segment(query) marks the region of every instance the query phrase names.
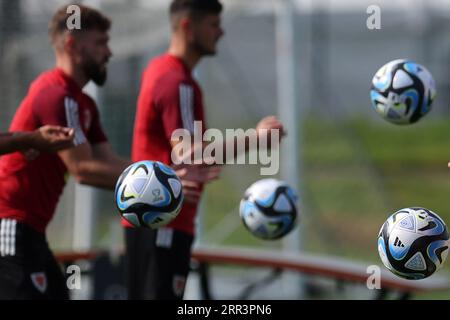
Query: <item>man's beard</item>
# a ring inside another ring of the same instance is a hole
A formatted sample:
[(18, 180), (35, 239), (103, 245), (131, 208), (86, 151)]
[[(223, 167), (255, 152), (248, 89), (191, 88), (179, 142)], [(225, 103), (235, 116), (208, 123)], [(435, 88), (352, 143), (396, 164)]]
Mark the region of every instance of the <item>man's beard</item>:
[(106, 82), (107, 76), (107, 70), (106, 68), (102, 70), (101, 69), (100, 64), (96, 63), (93, 59), (87, 59), (82, 68), (86, 76), (96, 84), (99, 86), (104, 86), (102, 85)]

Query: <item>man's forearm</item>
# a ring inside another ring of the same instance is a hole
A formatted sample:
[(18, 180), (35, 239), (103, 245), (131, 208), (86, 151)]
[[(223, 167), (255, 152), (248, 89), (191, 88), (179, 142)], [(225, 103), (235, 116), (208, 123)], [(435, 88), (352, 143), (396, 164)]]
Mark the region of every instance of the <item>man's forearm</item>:
[[(183, 148), (183, 154), (179, 154), (178, 146), (176, 148), (175, 154), (179, 155), (182, 163), (186, 163), (188, 158), (189, 163), (200, 163), (204, 162), (222, 164), (233, 158), (235, 159), (239, 156), (247, 152), (253, 148), (258, 148), (259, 142), (258, 136), (255, 134), (243, 134), (245, 135), (234, 136), (234, 137), (224, 141), (203, 142), (200, 144), (194, 144)], [(215, 151), (207, 154), (212, 156), (213, 159), (205, 159), (204, 154), (205, 148), (210, 148)], [(220, 153), (216, 153), (217, 150)]]
[(21, 132), (16, 132), (12, 133), (0, 133), (0, 154), (4, 154), (28, 149), (31, 145), (31, 137), (29, 133)]
[(96, 187), (112, 190), (114, 189), (118, 178), (123, 171), (130, 163), (124, 160), (122, 161), (110, 161), (98, 160), (94, 159), (92, 160), (84, 161), (79, 164), (79, 174), (77, 175), (77, 179), (79, 183)]
[[(225, 141), (223, 145), (223, 153), (228, 159), (232, 157), (235, 159), (239, 156), (247, 152), (252, 148), (258, 148), (258, 139), (257, 135), (247, 135), (234, 137), (230, 140)], [(230, 150), (232, 152), (231, 157), (229, 154)]]

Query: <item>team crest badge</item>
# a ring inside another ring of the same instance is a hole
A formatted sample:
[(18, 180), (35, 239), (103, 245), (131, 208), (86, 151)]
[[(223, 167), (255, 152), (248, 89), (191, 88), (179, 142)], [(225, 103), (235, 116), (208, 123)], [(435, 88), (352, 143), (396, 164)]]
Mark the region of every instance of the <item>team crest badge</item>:
[(186, 277), (178, 275), (175, 275), (173, 279), (173, 290), (176, 296), (180, 297), (183, 294), (186, 282)]
[(47, 278), (45, 273), (43, 272), (37, 272), (31, 274), (31, 278), (32, 282), (36, 289), (42, 293), (43, 293), (46, 291), (47, 287)]

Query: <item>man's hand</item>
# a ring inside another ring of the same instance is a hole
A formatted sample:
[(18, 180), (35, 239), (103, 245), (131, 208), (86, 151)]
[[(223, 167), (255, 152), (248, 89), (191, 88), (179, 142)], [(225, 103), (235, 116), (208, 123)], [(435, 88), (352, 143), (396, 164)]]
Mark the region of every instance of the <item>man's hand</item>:
[(284, 129), (283, 125), (277, 117), (273, 116), (268, 116), (259, 121), (257, 126), (256, 127), (256, 132), (259, 136), (263, 134), (267, 134), (267, 131), (269, 131), (269, 138), (270, 136), (270, 130), (279, 130), (280, 134), (280, 136), (279, 134), (280, 139), (286, 135), (286, 131)]
[(184, 201), (188, 202), (189, 203), (198, 203), (201, 197), (200, 184), (196, 182), (187, 181), (185, 180), (181, 180), (182, 185), (183, 189)]
[(207, 183), (214, 180), (218, 178), (221, 170), (219, 166), (211, 165), (177, 165), (172, 167), (176, 170), (176, 173), (180, 179), (183, 187), (183, 192), (186, 202), (192, 203), (196, 203), (200, 200), (201, 193), (200, 189), (202, 184)]
[(201, 184), (207, 183), (212, 181), (218, 178), (220, 174), (221, 169), (219, 165), (214, 165), (198, 164), (200, 165), (192, 164), (183, 164), (179, 165), (174, 165), (173, 168), (176, 172), (179, 178), (186, 181), (195, 182)]
[(30, 134), (29, 143), (30, 148), (40, 151), (49, 152), (54, 152), (72, 147), (73, 147), (74, 130), (70, 128), (66, 128), (57, 126), (46, 125), (46, 126), (41, 127)]
[(50, 125), (45, 125), (31, 132), (15, 132), (13, 133), (15, 144), (15, 148), (14, 150), (22, 152), (25, 157), (29, 162), (39, 156), (40, 152), (54, 152), (73, 147), (74, 129)]
[(279, 130), (279, 134), (278, 137), (279, 138), (278, 142), (280, 142), (283, 137), (287, 135), (282, 124), (278, 119), (277, 117), (273, 116), (269, 116), (264, 118), (257, 124), (256, 129), (259, 141), (263, 136), (267, 136), (266, 140), (267, 142), (267, 147), (270, 148), (271, 142), (271, 130)]

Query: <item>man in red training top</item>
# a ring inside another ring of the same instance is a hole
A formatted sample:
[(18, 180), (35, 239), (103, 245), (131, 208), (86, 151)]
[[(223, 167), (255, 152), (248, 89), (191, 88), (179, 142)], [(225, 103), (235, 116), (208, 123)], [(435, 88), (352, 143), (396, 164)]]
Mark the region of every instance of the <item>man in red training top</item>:
[(109, 19), (96, 10), (80, 5), (81, 19), (81, 29), (68, 30), (66, 23), (68, 17), (67, 6), (60, 8), (54, 15), (49, 26), (49, 33), (56, 56), (56, 67), (41, 74), (31, 85), (27, 95), (16, 112), (10, 127), (10, 131), (31, 132), (44, 125), (53, 125), (69, 127), (74, 131), (73, 147), (54, 153), (43, 152), (31, 160), (26, 158), (24, 154), (17, 152), (3, 156), (0, 161), (0, 270), (0, 299), (68, 299), (68, 293), (63, 273), (49, 248), (45, 234), (46, 228), (53, 216), (57, 204), (66, 182), (67, 174), (72, 174), (79, 183), (106, 188), (113, 189), (117, 178), (130, 161), (120, 158), (113, 153), (101, 126), (98, 112), (95, 102), (81, 90), (91, 79), (98, 85), (103, 85), (106, 79), (107, 71), (106, 67), (111, 54), (108, 44)]
[[(218, 0), (173, 0), (170, 6), (170, 18), (172, 31), (170, 47), (166, 53), (153, 59), (144, 71), (138, 103), (135, 124), (132, 153), (132, 160), (154, 159), (171, 165), (171, 153), (176, 144), (171, 138), (174, 131), (182, 128), (194, 134), (194, 121), (201, 121), (205, 130), (205, 118), (201, 88), (192, 75), (192, 71), (202, 57), (216, 54), (216, 44), (223, 34), (220, 17), (222, 6)], [(199, 201), (185, 202), (179, 215), (166, 227), (155, 230), (139, 228), (126, 228), (126, 235), (128, 295), (129, 299), (182, 299), (189, 268), (191, 249), (194, 237), (194, 222)], [(275, 129), (284, 130), (281, 124), (274, 116), (261, 120), (256, 129), (259, 135), (264, 129)]]

